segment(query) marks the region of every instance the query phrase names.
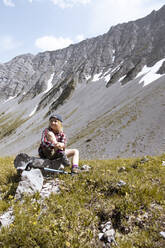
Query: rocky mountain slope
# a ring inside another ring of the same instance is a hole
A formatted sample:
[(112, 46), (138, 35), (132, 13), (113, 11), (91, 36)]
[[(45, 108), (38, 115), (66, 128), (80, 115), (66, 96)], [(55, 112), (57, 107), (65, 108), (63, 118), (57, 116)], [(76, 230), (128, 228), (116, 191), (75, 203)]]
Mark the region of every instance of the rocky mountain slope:
[(52, 111), (56, 111), (64, 117), (64, 126), (70, 147), (78, 147), (82, 158), (108, 158), (120, 156), (139, 156), (148, 154), (153, 155), (164, 152), (165, 148), (165, 104), (164, 99), (165, 89), (165, 5), (160, 10), (154, 11), (147, 16), (138, 20), (113, 26), (106, 34), (90, 39), (85, 40), (79, 43), (60, 50), (41, 53), (35, 56), (28, 54), (19, 56), (4, 64), (0, 64), (0, 140), (0, 156), (15, 155), (19, 152), (25, 152), (36, 156), (42, 130), (47, 124), (48, 116)]

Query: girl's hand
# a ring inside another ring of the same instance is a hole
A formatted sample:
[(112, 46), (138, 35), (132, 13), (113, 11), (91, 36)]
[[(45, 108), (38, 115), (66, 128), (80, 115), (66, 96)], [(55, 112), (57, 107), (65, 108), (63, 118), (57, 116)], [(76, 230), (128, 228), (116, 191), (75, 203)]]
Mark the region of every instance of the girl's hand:
[(60, 142), (57, 142), (56, 147), (59, 149), (64, 149), (64, 144)]

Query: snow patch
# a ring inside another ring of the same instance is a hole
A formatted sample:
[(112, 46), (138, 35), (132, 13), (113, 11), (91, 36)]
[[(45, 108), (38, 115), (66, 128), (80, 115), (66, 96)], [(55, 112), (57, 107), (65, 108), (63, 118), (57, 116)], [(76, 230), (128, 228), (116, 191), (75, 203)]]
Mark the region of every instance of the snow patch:
[[(64, 71), (61, 71), (58, 76), (58, 78), (62, 78), (61, 77)], [(53, 74), (53, 76), (54, 76), (54, 75)]]
[(94, 82), (100, 80), (98, 79), (102, 79), (100, 77), (102, 73), (101, 72), (99, 73), (94, 75), (92, 82), (93, 81)]
[(119, 81), (122, 81), (126, 76), (126, 74), (120, 78)]
[(105, 76), (104, 77), (104, 81), (105, 79), (106, 83), (109, 82), (109, 81), (111, 77), (111, 75), (109, 74)]
[(7, 102), (17, 97), (15, 96), (11, 96), (6, 100), (3, 102)]
[(86, 80), (88, 80), (92, 77), (90, 75), (85, 75)]
[(115, 55), (114, 57), (115, 51), (116, 50), (112, 50), (113, 54), (112, 59), (112, 64), (115, 60)]
[(120, 65), (118, 65), (113, 69), (112, 69), (111, 73), (115, 72), (115, 73), (119, 70), (121, 65), (122, 65), (124, 61), (122, 61), (118, 64)]
[(159, 61), (153, 66), (152, 67), (148, 67), (145, 65), (140, 73), (139, 72), (137, 76), (136, 77), (136, 78), (140, 76), (143, 76), (140, 81), (139, 83), (143, 83), (142, 82), (144, 83), (143, 87), (151, 83), (156, 80), (162, 76), (164, 75), (162, 74), (158, 74), (157, 72), (160, 68), (165, 60), (165, 58)]
[(55, 73), (52, 73), (49, 80), (48, 79), (47, 85), (47, 89), (42, 93), (47, 93), (53, 86), (52, 81)]
[(36, 106), (35, 107), (29, 115), (30, 118), (33, 114), (34, 116), (35, 111), (36, 112), (38, 105)]

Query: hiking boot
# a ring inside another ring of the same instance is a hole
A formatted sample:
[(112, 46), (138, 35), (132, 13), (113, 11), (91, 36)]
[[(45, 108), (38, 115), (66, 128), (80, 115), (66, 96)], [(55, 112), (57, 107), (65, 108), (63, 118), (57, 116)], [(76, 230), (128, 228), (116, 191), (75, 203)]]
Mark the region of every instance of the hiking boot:
[(78, 167), (72, 167), (71, 171), (73, 174), (77, 174), (81, 173), (81, 169)]

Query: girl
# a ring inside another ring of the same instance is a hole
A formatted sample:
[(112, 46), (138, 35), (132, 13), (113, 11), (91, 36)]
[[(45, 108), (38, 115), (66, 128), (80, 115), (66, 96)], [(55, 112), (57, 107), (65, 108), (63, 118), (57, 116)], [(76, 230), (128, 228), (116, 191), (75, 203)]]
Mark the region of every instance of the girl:
[(52, 114), (49, 119), (49, 127), (44, 129), (43, 134), (42, 132), (41, 144), (39, 148), (39, 154), (41, 158), (53, 159), (60, 158), (61, 158), (61, 163), (65, 166), (69, 166), (70, 164), (68, 158), (72, 157), (72, 167), (71, 169), (73, 173), (79, 173), (80, 171), (79, 166), (78, 168), (79, 160), (79, 151), (76, 149), (66, 149), (66, 137), (64, 131), (63, 133), (62, 121), (63, 123), (62, 118), (60, 115), (56, 114)]

